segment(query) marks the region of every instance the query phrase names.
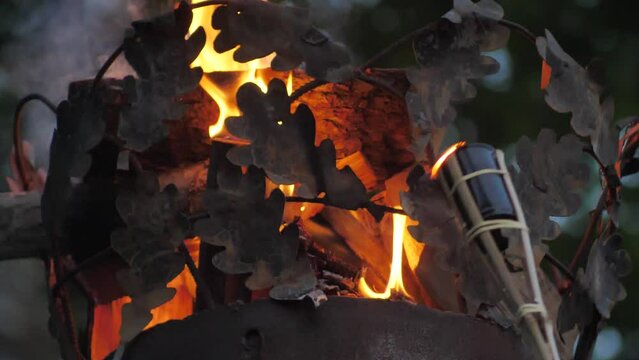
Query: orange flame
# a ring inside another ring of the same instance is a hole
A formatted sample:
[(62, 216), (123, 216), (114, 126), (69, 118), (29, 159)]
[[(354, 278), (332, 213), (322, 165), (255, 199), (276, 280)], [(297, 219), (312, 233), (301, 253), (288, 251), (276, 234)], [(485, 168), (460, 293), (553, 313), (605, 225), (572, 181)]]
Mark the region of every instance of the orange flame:
[(461, 141), (454, 144), (447, 149), (439, 158), (435, 163), (432, 168), (430, 177), (434, 180), (437, 176), (442, 167), (448, 158), (454, 154), (458, 149), (466, 145), (466, 141)]
[[(131, 301), (131, 297), (125, 296), (108, 303), (96, 305), (93, 314), (93, 325), (91, 341), (91, 359), (103, 359), (116, 349), (120, 341), (119, 332), (122, 320), (121, 313), (122, 307)], [(145, 330), (170, 320), (177, 320), (182, 319), (192, 314), (194, 309), (194, 301), (196, 297), (196, 284), (191, 274), (186, 267), (179, 275), (167, 284), (167, 287), (176, 289), (176, 294), (169, 302), (151, 310), (152, 320), (146, 325)], [(194, 238), (186, 241), (186, 245), (197, 266), (199, 256), (199, 238)]]
[[(233, 51), (218, 53), (213, 49), (213, 40), (219, 34), (219, 30), (213, 29), (211, 23), (212, 14), (218, 6), (207, 6), (193, 9), (193, 18), (189, 30), (190, 35), (200, 27), (204, 28), (207, 40), (206, 44), (201, 52), (191, 65), (191, 67), (201, 67), (205, 73), (218, 72), (241, 72), (240, 77), (231, 85), (223, 89), (212, 81), (206, 75), (202, 77), (200, 85), (218, 105), (219, 113), (217, 121), (209, 127), (209, 136), (213, 138), (223, 133), (226, 118), (240, 115), (235, 99), (235, 95), (240, 86), (246, 83), (253, 83), (259, 86), (263, 93), (268, 89), (267, 83), (257, 70), (269, 67), (273, 55), (243, 63), (236, 62), (233, 58)], [(289, 73), (289, 78), (287, 82), (287, 90), (292, 93), (292, 73)], [(205, 0), (193, 0), (193, 4), (199, 3)]]
[(405, 234), (407, 219), (405, 215), (399, 214), (393, 214), (393, 243), (391, 269), (388, 282), (385, 291), (381, 293), (377, 292), (370, 288), (365, 279), (361, 277), (358, 284), (358, 288), (361, 294), (369, 298), (382, 299), (386, 299), (390, 298), (393, 292), (400, 293), (410, 297), (404, 286), (402, 276), (402, 260), (404, 247), (403, 244)]
[(282, 192), (285, 196), (293, 196), (294, 194), (295, 189), (295, 185), (279, 185), (278, 187)]

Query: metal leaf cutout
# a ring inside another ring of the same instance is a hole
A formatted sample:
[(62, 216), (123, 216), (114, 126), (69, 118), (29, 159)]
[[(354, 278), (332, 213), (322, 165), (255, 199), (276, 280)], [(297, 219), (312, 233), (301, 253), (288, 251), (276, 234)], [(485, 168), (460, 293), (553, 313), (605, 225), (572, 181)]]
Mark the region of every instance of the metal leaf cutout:
[[(166, 284), (176, 277), (184, 268), (184, 258), (176, 249), (186, 236), (178, 217), (181, 204), (176, 187), (171, 184), (161, 191), (157, 176), (149, 171), (137, 175), (135, 189), (131, 191), (121, 193), (115, 203), (120, 215), (126, 224), (126, 228), (116, 229), (111, 235), (111, 246), (130, 267), (117, 275), (122, 286), (133, 299), (133, 303), (126, 312), (143, 309), (145, 314), (164, 302), (153, 302), (153, 307), (138, 305), (138, 300), (145, 302), (149, 296), (154, 297), (159, 291), (164, 295), (160, 297), (168, 301), (172, 296), (166, 295)], [(139, 311), (132, 315), (138, 320), (131, 320), (136, 330), (144, 319), (151, 320), (147, 315), (142, 316)]]
[(228, 118), (225, 125), (233, 135), (250, 140), (252, 145), (232, 149), (228, 154), (228, 158), (237, 165), (254, 165), (263, 169), (271, 179), (278, 184), (299, 184), (298, 192), (304, 196), (315, 196), (320, 190), (320, 185), (315, 177), (313, 165), (314, 161), (315, 121), (310, 109), (304, 104), (299, 105), (294, 114), (290, 114), (290, 103), (284, 82), (277, 80), (270, 81), (267, 94), (262, 93), (257, 85), (250, 83), (244, 85), (237, 91), (237, 104), (243, 116)]
[(71, 177), (82, 178), (91, 167), (91, 157), (88, 152), (100, 143), (103, 137), (106, 126), (103, 117), (103, 105), (100, 101), (98, 96), (79, 96), (59, 104), (57, 111), (57, 126), (54, 132), (50, 148), (50, 157), (49, 168), (42, 199), (42, 206), (43, 222), (49, 233), (58, 236), (63, 236), (63, 223), (66, 211), (65, 206), (72, 192)]
[(168, 130), (163, 122), (167, 120), (178, 120), (186, 109), (175, 100), (178, 96), (194, 89), (200, 81), (203, 71), (199, 68), (191, 69), (189, 66), (198, 55), (205, 43), (205, 33), (201, 27), (185, 40), (192, 17), (192, 13), (187, 3), (183, 2), (174, 12), (148, 21), (140, 21), (132, 23), (133, 29), (124, 39), (124, 52), (127, 60), (139, 75), (139, 80), (129, 76), (124, 79), (124, 91), (132, 107), (123, 109), (119, 130), (119, 136), (126, 141), (128, 147), (137, 151), (143, 151), (168, 135)]
[(621, 234), (614, 234), (605, 239), (600, 238), (592, 245), (585, 270), (579, 269), (576, 282), (569, 293), (563, 296), (558, 319), (558, 326), (561, 333), (570, 330), (576, 325), (583, 329), (587, 325), (593, 321), (593, 308), (595, 308), (603, 318), (609, 319), (613, 308), (617, 302), (624, 300), (626, 296), (626, 291), (619, 279), (630, 273), (632, 266), (629, 254), (620, 247), (622, 239)]
[(603, 89), (601, 85), (594, 81), (588, 71), (582, 67), (569, 55), (564, 51), (550, 32), (546, 30), (545, 37), (537, 37), (537, 44), (538, 52), (551, 68), (551, 79), (546, 89), (546, 102), (554, 110), (561, 113), (572, 112), (571, 125), (578, 135), (590, 138), (595, 153), (606, 166), (615, 163), (617, 151), (617, 132), (610, 128), (614, 113), (614, 102), (612, 97), (601, 99)]
[(527, 221), (533, 246), (541, 246), (541, 240), (551, 240), (557, 237), (560, 232), (559, 225), (550, 220), (551, 215), (565, 217), (574, 214), (580, 206), (581, 198), (578, 191), (585, 186), (589, 178), (589, 171), (587, 165), (581, 161), (583, 144), (577, 137), (571, 134), (562, 136), (558, 141), (554, 131), (547, 129), (542, 129), (535, 143), (526, 137), (522, 137), (517, 144), (516, 152), (517, 168), (512, 165), (509, 169)]
[(606, 319), (610, 318), (610, 314), (612, 309), (617, 302), (626, 298), (626, 291), (618, 279), (629, 274), (631, 270), (632, 266), (629, 254), (625, 250), (621, 248), (622, 237), (618, 234), (614, 234), (605, 240), (600, 238), (593, 245), (590, 252), (585, 272), (585, 276), (584, 280), (591, 298), (600, 314)]
[(232, 0), (228, 5), (219, 7), (214, 13), (212, 21), (213, 27), (221, 31), (214, 41), (214, 49), (221, 53), (237, 48), (234, 53), (234, 60), (242, 63), (264, 57), (274, 52), (276, 55), (271, 64), (273, 70), (289, 71), (303, 64), (304, 71), (311, 76), (332, 81), (342, 80), (351, 73), (349, 52), (343, 45), (330, 39), (328, 35), (313, 27), (309, 19), (307, 9), (257, 0)]
[(299, 251), (299, 231), (296, 225), (289, 225), (280, 232), (285, 201), (283, 193), (279, 189), (275, 190), (265, 199), (265, 180), (263, 172), (251, 165), (243, 175), (241, 168), (233, 165), (222, 156), (217, 159), (217, 172), (209, 172), (209, 187), (204, 196), (204, 205), (210, 217), (195, 223), (195, 232), (202, 240), (215, 245), (224, 246), (225, 250), (213, 257), (213, 264), (223, 272), (231, 274), (252, 273), (245, 283), (249, 288), (255, 290), (273, 287), (272, 291), (279, 299), (288, 296), (296, 298), (312, 290), (317, 283), (306, 256)]
[(413, 219), (419, 221), (418, 225), (409, 227), (408, 231), (418, 241), (426, 243), (438, 253), (437, 263), (441, 268), (459, 275), (459, 290), (465, 299), (468, 313), (474, 316), (480, 315), (491, 319), (499, 323), (503, 326), (510, 326), (512, 322), (512, 316), (503, 302), (506, 297), (503, 288), (485, 259), (481, 249), (472, 242), (466, 242), (461, 220), (458, 218), (457, 211), (448, 200), (438, 181), (431, 179), (422, 166), (416, 166), (409, 175), (407, 179), (409, 191), (400, 194), (402, 206), (408, 215)]
[(323, 140), (319, 147), (315, 147), (315, 120), (311, 111), (305, 104), (300, 104), (294, 114), (290, 113), (290, 100), (284, 83), (277, 78), (269, 83), (268, 91), (265, 95), (255, 84), (247, 83), (238, 90), (237, 97), (238, 106), (242, 112), (242, 116), (229, 118), (226, 123), (229, 131), (236, 136), (250, 140), (251, 145), (235, 148), (229, 151), (228, 157), (234, 164), (244, 166), (253, 165), (263, 169), (271, 180), (278, 184), (296, 184), (296, 190), (300, 196), (311, 198), (322, 192), (326, 192), (326, 198), (334, 205), (348, 209), (355, 209), (366, 206), (369, 200), (364, 186), (348, 166), (340, 170), (336, 169), (336, 157), (334, 145), (331, 140)]
[(450, 204), (438, 181), (432, 180), (422, 166), (416, 166), (411, 172), (406, 180), (410, 191), (400, 193), (401, 205), (410, 218), (419, 221), (419, 225), (409, 226), (408, 230), (412, 237), (418, 241), (426, 243), (433, 247), (438, 249), (437, 253), (441, 256), (440, 263), (443, 267), (450, 270), (459, 268), (458, 251), (463, 242), (464, 234), (455, 209)]
[(424, 155), (424, 148), (433, 129), (445, 127), (454, 121), (456, 114), (453, 104), (464, 102), (476, 97), (476, 89), (470, 81), (498, 72), (499, 64), (495, 59), (480, 53), (505, 47), (509, 37), (509, 29), (497, 24), (503, 13), (500, 6), (492, 0), (485, 0), (478, 3), (467, 1), (455, 1), (455, 8), (441, 19), (431, 24), (415, 38), (413, 45), (415, 54), (419, 67), (407, 70), (407, 76), (413, 88), (406, 95), (406, 102), (412, 122), (414, 136), (413, 153), (421, 159)]

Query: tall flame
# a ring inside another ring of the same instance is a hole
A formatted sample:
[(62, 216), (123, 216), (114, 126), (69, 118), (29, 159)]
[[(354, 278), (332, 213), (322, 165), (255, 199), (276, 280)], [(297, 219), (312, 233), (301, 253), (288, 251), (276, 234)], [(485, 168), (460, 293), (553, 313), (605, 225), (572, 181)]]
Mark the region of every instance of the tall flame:
[[(266, 92), (268, 87), (264, 78), (258, 73), (258, 69), (268, 68), (274, 55), (244, 63), (236, 62), (233, 58), (233, 51), (227, 51), (223, 53), (219, 53), (214, 50), (211, 39), (215, 39), (220, 31), (212, 28), (211, 21), (212, 16), (217, 6), (206, 6), (199, 8), (193, 9), (193, 18), (189, 30), (189, 34), (195, 32), (200, 26), (204, 28), (206, 34), (207, 42), (200, 54), (192, 63), (191, 67), (201, 67), (205, 73), (218, 72), (240, 72), (240, 76), (232, 85), (223, 88), (216, 84), (204, 74), (200, 83), (201, 87), (206, 91), (217, 104), (219, 108), (219, 113), (217, 121), (209, 127), (209, 136), (212, 138), (219, 135), (223, 132), (225, 119), (232, 116), (239, 116), (239, 111), (235, 99), (235, 95), (240, 86), (246, 83), (253, 83), (259, 86), (262, 92)], [(289, 73), (287, 84), (288, 93), (292, 94), (292, 73)], [(192, 0), (193, 5), (206, 0)]]
[(404, 286), (402, 276), (402, 270), (403, 244), (405, 233), (407, 219), (405, 215), (399, 214), (393, 214), (393, 240), (391, 269), (387, 285), (384, 292), (379, 293), (370, 288), (363, 277), (359, 279), (358, 289), (366, 297), (378, 299), (386, 299), (390, 298), (393, 292), (400, 293), (410, 297)]

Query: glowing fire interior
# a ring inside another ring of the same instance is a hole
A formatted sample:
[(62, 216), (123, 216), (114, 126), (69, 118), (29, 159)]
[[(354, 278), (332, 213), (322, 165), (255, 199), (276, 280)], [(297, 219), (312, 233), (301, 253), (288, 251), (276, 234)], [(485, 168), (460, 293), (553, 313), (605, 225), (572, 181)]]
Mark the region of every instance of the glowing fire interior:
[[(262, 91), (266, 92), (268, 87), (266, 81), (257, 70), (268, 68), (274, 55), (244, 63), (236, 62), (233, 58), (233, 51), (218, 53), (213, 49), (212, 41), (208, 40), (202, 51), (190, 67), (201, 67), (205, 73), (218, 72), (236, 72), (239, 76), (232, 84), (223, 87), (213, 82), (207, 75), (203, 76), (200, 85), (219, 106), (219, 114), (215, 123), (209, 127), (209, 136), (213, 138), (223, 134), (225, 118), (233, 116), (238, 116), (239, 112), (235, 99), (235, 95), (240, 86), (246, 83), (253, 83), (259, 86)], [(214, 39), (220, 31), (212, 28), (211, 21), (212, 16), (217, 6), (209, 6), (193, 9), (193, 19), (189, 31), (190, 35), (201, 26), (205, 29), (207, 39)], [(292, 73), (289, 73), (287, 83), (288, 94), (292, 93)], [(205, 0), (193, 0), (194, 5)]]
[[(201, 67), (205, 73), (220, 72), (234, 72), (238, 76), (231, 85), (220, 86), (207, 75), (203, 75), (200, 85), (211, 97), (219, 107), (218, 117), (209, 128), (209, 136), (213, 138), (225, 136), (224, 122), (226, 118), (240, 115), (235, 99), (235, 95), (240, 86), (245, 83), (255, 83), (263, 92), (267, 92), (267, 82), (258, 70), (269, 67), (273, 55), (245, 63), (238, 63), (233, 58), (233, 50), (221, 54), (214, 51), (211, 39), (215, 39), (219, 31), (212, 28), (210, 21), (216, 5), (193, 9), (193, 19), (188, 33), (193, 33), (200, 25), (204, 28), (208, 40), (204, 48), (190, 67)], [(378, 292), (370, 287), (362, 276), (359, 281), (358, 288), (362, 296), (379, 299), (388, 299), (396, 293), (412, 298), (405, 288), (402, 276), (402, 259), (405, 254), (410, 269), (414, 271), (420, 260), (424, 245), (411, 239), (406, 230), (408, 218), (400, 214), (393, 214), (392, 251), (390, 272), (384, 292)], [(119, 343), (119, 332), (122, 306), (131, 301), (127, 296), (95, 308), (91, 352), (92, 358), (103, 358), (115, 349)], [(166, 321), (176, 319), (182, 319), (193, 313), (195, 297), (195, 282), (186, 268), (180, 275), (166, 285), (177, 290), (175, 297), (170, 301), (152, 311), (153, 319), (145, 328), (150, 328)], [(445, 151), (433, 167), (431, 175), (435, 179), (439, 170), (448, 157), (466, 143), (460, 142)], [(186, 242), (196, 263), (198, 258), (199, 239), (195, 238)], [(279, 185), (279, 189), (287, 196), (294, 196), (295, 185)], [(292, 72), (288, 74), (287, 87), (288, 93), (292, 94)], [(298, 211), (304, 211), (307, 204), (301, 203)], [(193, 0), (194, 4), (205, 0)]]
[(384, 292), (377, 292), (369, 287), (364, 277), (361, 277), (358, 284), (358, 288), (362, 295), (370, 298), (383, 299), (389, 299), (393, 293), (403, 294), (404, 295), (410, 297), (403, 284), (402, 271), (402, 260), (404, 248), (403, 244), (405, 233), (407, 219), (405, 215), (399, 214), (393, 214), (393, 233), (391, 269), (388, 281)]

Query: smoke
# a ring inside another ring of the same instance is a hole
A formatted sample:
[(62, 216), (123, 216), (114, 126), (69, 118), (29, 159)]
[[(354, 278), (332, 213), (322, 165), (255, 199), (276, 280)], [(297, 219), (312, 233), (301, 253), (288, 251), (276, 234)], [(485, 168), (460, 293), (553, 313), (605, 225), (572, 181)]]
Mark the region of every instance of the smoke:
[(292, 0), (291, 3), (302, 7), (308, 8), (313, 23), (330, 33), (336, 39), (342, 41), (346, 40), (347, 36), (346, 31), (346, 27), (355, 11), (359, 9), (368, 9), (377, 6), (381, 0)]
[[(0, 7), (0, 41), (11, 39), (0, 48), (0, 94), (10, 94), (17, 98), (32, 93), (41, 93), (56, 104), (67, 97), (67, 90), (69, 82), (93, 78), (104, 61), (123, 40), (124, 33), (132, 20), (153, 15), (158, 11), (166, 10), (166, 6), (150, 8), (141, 0), (2, 0)], [(0, 261), (0, 312), (3, 320), (0, 324), (0, 359), (58, 359), (57, 345), (49, 335), (47, 329), (48, 312), (42, 262), (37, 260)], [(48, 161), (48, 150), (55, 123), (55, 116), (41, 104), (30, 104), (25, 109), (23, 119), (23, 138), (34, 145), (37, 166), (46, 168)], [(12, 126), (13, 99), (1, 98), (0, 128), (2, 133), (0, 151), (0, 162), (3, 174), (0, 178), (2, 184), (8, 174), (9, 151), (11, 141), (8, 135)], [(108, 74), (119, 77), (132, 72), (122, 59)], [(27, 14), (18, 21), (11, 16)], [(172, 1), (164, 1), (163, 5), (171, 6)], [(8, 35), (6, 27), (12, 24)], [(6, 189), (6, 184), (1, 185), (0, 189)], [(153, 0), (154, 5), (161, 0)]]
[[(161, 10), (170, 9), (173, 1), (161, 0), (61, 0), (27, 1), (14, 0), (15, 7), (26, 8), (28, 16), (11, 29), (11, 42), (0, 49), (0, 89), (19, 97), (32, 93), (40, 93), (57, 104), (66, 98), (69, 82), (93, 78), (104, 61), (122, 42), (125, 31), (133, 20), (152, 15)], [(36, 152), (36, 161), (39, 167), (46, 167), (48, 163), (48, 148), (55, 125), (55, 116), (43, 106), (33, 104), (25, 108), (23, 122), (23, 137), (34, 145)], [(120, 77), (132, 72), (124, 60), (120, 59), (108, 74)], [(13, 114), (3, 114), (0, 120), (8, 123), (2, 124), (4, 129), (8, 129)], [(8, 158), (8, 147), (2, 146), (0, 162), (5, 163)]]

